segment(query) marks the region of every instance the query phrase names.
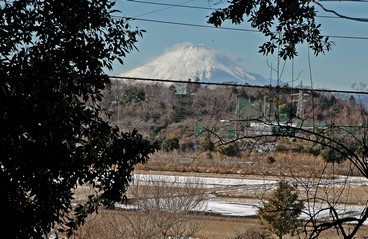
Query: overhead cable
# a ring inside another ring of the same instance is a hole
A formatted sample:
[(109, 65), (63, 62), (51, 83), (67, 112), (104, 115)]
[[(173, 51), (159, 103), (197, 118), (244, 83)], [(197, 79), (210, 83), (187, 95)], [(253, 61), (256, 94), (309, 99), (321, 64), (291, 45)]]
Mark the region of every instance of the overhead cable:
[[(132, 20), (142, 21), (149, 22), (165, 24), (177, 25), (184, 26), (195, 27), (206, 28), (228, 30), (236, 31), (249, 32), (256, 32), (261, 33), (257, 30), (249, 29), (236, 28), (226, 27), (215, 27), (210, 25), (206, 25), (187, 23), (179, 22), (167, 21), (150, 19), (138, 18), (130, 17), (126, 17), (127, 19)], [(368, 37), (362, 36), (354, 36), (334, 35), (322, 35), (320, 36), (326, 37), (342, 39), (361, 40), (368, 40)], [(114, 16), (117, 17), (121, 17), (119, 16)]]
[[(164, 6), (172, 7), (187, 8), (191, 9), (210, 10), (216, 10), (214, 9), (215, 8), (190, 5), (176, 4), (169, 3), (155, 2), (150, 1), (134, 0), (127, 0), (127, 1), (135, 3)], [(319, 2), (322, 2), (321, 0), (319, 1), (313, 1), (313, 3), (314, 3), (321, 7), (324, 11), (329, 12), (334, 14), (336, 16), (332, 16), (318, 15), (315, 17), (320, 18), (327, 18), (344, 19), (360, 21), (365, 21), (368, 19), (364, 18), (358, 18), (346, 16), (339, 14), (332, 10), (327, 9)], [(352, 2), (368, 2), (368, 0), (363, 1), (355, 0), (357, 1), (350, 0)], [(335, 0), (329, 0), (332, 1), (337, 1)], [(323, 1), (323, 2), (327, 2), (325, 1), (327, 0)], [(350, 1), (349, 0), (345, 0), (348, 1)]]
[(185, 26), (194, 27), (208, 28), (215, 29), (232, 30), (236, 31), (255, 32), (259, 32), (258, 30), (248, 29), (235, 28), (227, 27), (215, 27), (210, 25), (206, 25), (187, 23), (180, 22), (166, 21), (150, 19), (138, 18), (131, 17), (127, 17), (127, 19), (135, 20), (139, 21), (143, 21), (157, 23), (168, 24)]
[[(224, 86), (239, 87), (255, 88), (268, 89), (281, 89), (297, 91), (303, 90), (305, 91), (310, 90), (312, 89), (296, 87), (282, 86), (277, 86), (267, 85), (263, 86), (257, 85), (244, 84), (226, 83), (205, 82), (205, 81), (198, 82), (177, 80), (164, 79), (152, 78), (142, 78), (138, 77), (120, 76), (109, 76), (110, 79), (117, 79), (133, 81), (142, 81), (153, 82), (170, 83), (189, 84), (194, 83), (204, 85)], [(313, 92), (323, 92), (334, 93), (355, 94), (359, 94), (368, 95), (368, 91), (354, 91), (342, 90), (320, 89), (313, 89)]]
[(333, 10), (329, 9), (328, 9), (325, 7), (320, 3), (316, 1), (314, 3), (320, 7), (325, 11), (333, 14), (340, 18), (350, 20), (362, 22), (368, 22), (368, 18), (364, 18), (352, 17), (340, 14), (337, 12)]
[(133, 0), (126, 0), (130, 2), (131, 2), (147, 4), (154, 5), (166, 6), (173, 7), (189, 8), (192, 9), (211, 10), (212, 9), (208, 7), (204, 7), (189, 5), (178, 4), (162, 3), (149, 1)]

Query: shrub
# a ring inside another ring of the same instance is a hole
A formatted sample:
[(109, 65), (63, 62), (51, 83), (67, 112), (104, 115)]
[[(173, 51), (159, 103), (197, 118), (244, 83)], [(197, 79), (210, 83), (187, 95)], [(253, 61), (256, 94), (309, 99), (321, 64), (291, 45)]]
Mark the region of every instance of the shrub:
[(124, 91), (123, 99), (123, 103), (125, 104), (128, 104), (134, 102), (138, 102), (143, 101), (146, 99), (146, 95), (144, 89), (142, 88), (136, 87), (132, 87), (127, 89)]
[(176, 137), (172, 137), (174, 138), (168, 138), (163, 141), (161, 147), (163, 148), (161, 149), (165, 151), (166, 152), (170, 152), (176, 149), (178, 150), (180, 147), (180, 142), (178, 138)]
[(303, 202), (298, 199), (298, 194), (296, 186), (289, 184), (286, 180), (281, 180), (278, 185), (278, 187), (273, 193), (268, 201), (259, 209), (258, 214), (261, 220), (267, 228), (269, 230), (278, 236), (278, 238), (282, 239), (284, 235), (294, 232), (301, 226), (301, 222), (298, 218), (300, 215), (304, 206)]
[(231, 157), (241, 156), (240, 155), (240, 153), (241, 151), (238, 145), (234, 144), (230, 144), (223, 146), (220, 150), (220, 152), (224, 155)]
[(213, 152), (215, 150), (215, 146), (214, 142), (211, 141), (210, 137), (206, 136), (206, 137), (201, 139), (200, 144), (200, 150), (204, 151), (208, 151)]
[(311, 146), (312, 147), (308, 147), (306, 150), (307, 153), (312, 155), (314, 156), (316, 156), (320, 155), (321, 151), (321, 150), (315, 147)]
[(276, 152), (288, 152), (289, 150), (289, 149), (286, 145), (282, 144), (277, 144), (276, 147)]
[(304, 149), (303, 145), (297, 145), (299, 144), (295, 145), (292, 147), (291, 146), (291, 151), (294, 153), (301, 153), (305, 150)]
[(237, 234), (233, 237), (230, 238), (232, 239), (271, 239), (272, 237), (268, 232), (261, 229), (255, 228), (250, 228), (243, 232)]
[(276, 160), (273, 156), (269, 156), (267, 159), (268, 164), (274, 164), (272, 163), (276, 162)]
[(180, 150), (183, 152), (190, 151), (194, 151), (194, 152), (198, 150), (199, 146), (199, 142), (195, 140), (186, 140), (186, 141), (181, 143), (180, 146)]
[(346, 160), (346, 158), (345, 156), (334, 149), (330, 148), (325, 148), (327, 149), (323, 149), (321, 153), (322, 157), (323, 158), (325, 162), (330, 163), (341, 163)]

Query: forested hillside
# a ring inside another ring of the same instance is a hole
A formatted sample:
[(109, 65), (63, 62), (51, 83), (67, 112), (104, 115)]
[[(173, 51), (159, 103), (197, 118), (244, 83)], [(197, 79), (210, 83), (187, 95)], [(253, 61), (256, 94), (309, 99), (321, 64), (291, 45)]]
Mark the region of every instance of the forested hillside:
[(296, 90), (286, 86), (278, 88), (239, 86), (206, 86), (195, 83), (178, 84), (168, 87), (157, 83), (153, 84), (142, 83), (130, 84), (119, 81), (115, 81), (105, 93), (104, 106), (112, 110), (113, 114), (110, 120), (111, 123), (117, 125), (123, 130), (137, 129), (147, 137), (160, 141), (164, 149), (169, 151), (175, 149), (183, 151), (190, 151), (215, 149), (217, 145), (238, 139), (251, 132), (256, 133), (272, 125), (291, 125), (297, 127), (312, 127), (321, 128), (333, 125), (351, 128), (362, 126), (367, 112), (354, 95), (335, 94), (328, 92), (311, 91), (310, 89)]

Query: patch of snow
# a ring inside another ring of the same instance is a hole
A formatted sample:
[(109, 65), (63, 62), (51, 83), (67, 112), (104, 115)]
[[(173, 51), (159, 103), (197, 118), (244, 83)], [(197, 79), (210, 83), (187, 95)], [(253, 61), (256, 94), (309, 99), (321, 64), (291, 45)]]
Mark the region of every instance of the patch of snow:
[[(140, 184), (150, 181), (158, 181), (162, 180), (173, 183), (177, 186), (183, 185), (188, 182), (201, 183), (202, 188), (216, 188), (216, 192), (220, 193), (222, 189), (232, 186), (250, 186), (238, 190), (250, 190), (267, 191), (276, 189), (278, 180), (268, 179), (246, 179), (232, 178), (210, 177), (184, 176), (161, 175), (145, 174), (134, 174), (134, 180)], [(243, 199), (225, 198), (219, 198), (212, 194), (209, 195), (205, 204), (194, 210), (199, 211), (212, 213), (229, 216), (256, 216), (258, 209), (262, 204), (261, 200), (247, 198)], [(315, 182), (312, 180), (305, 180), (312, 184), (317, 183), (322, 187), (336, 186), (349, 184), (351, 187), (368, 186), (368, 179), (361, 177), (350, 177), (342, 176), (335, 179), (316, 180)], [(307, 207), (301, 217), (305, 219), (309, 218), (306, 212), (315, 214), (315, 218), (322, 219), (331, 217), (329, 207), (326, 203), (317, 203), (306, 205)], [(340, 215), (360, 217), (359, 216), (365, 207), (365, 205), (356, 205), (340, 204), (335, 207)], [(303, 182), (302, 178), (299, 182)]]
[(228, 216), (253, 216), (257, 214), (258, 209), (260, 205), (260, 201), (258, 200), (253, 200), (251, 199), (239, 201), (223, 200), (214, 199), (210, 200), (207, 201), (207, 205), (201, 211), (213, 213)]
[(167, 182), (174, 183), (178, 186), (182, 185), (188, 182), (198, 183), (202, 184), (206, 188), (213, 188), (219, 186), (224, 186), (247, 185), (257, 185), (261, 186), (264, 185), (277, 184), (277, 180), (261, 179), (247, 179), (225, 178), (202, 177), (190, 176), (179, 176), (165, 175), (161, 175), (133, 174), (133, 181), (139, 182), (144, 184), (144, 182), (151, 181), (163, 181)]

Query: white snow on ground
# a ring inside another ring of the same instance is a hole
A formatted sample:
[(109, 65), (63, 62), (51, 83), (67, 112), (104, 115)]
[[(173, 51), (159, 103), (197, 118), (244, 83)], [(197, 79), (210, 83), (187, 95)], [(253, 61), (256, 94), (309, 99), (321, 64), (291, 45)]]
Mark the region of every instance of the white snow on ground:
[(176, 186), (179, 186), (187, 182), (200, 183), (206, 188), (212, 188), (220, 186), (225, 186), (248, 185), (265, 185), (276, 184), (277, 182), (276, 180), (256, 179), (247, 179), (225, 178), (202, 177), (192, 176), (182, 176), (160, 175), (135, 174), (133, 177), (133, 181), (143, 183), (149, 180), (158, 181), (175, 182)]
[[(133, 182), (143, 185), (149, 181), (161, 181), (170, 182), (177, 187), (189, 182), (200, 183), (203, 188), (211, 189), (215, 189), (217, 193), (221, 192), (231, 187), (242, 186), (242, 188), (237, 190), (250, 190), (257, 191), (274, 190), (277, 186), (277, 180), (271, 179), (248, 179), (212, 177), (186, 176), (156, 175), (150, 174), (135, 174), (133, 177)], [(204, 205), (196, 210), (206, 212), (229, 216), (255, 216), (258, 210), (261, 205), (261, 200), (247, 198), (243, 199), (227, 198), (219, 198), (212, 194), (211, 194)], [(305, 180), (309, 183), (314, 184), (319, 183), (321, 187), (328, 187), (332, 186), (337, 187), (349, 184), (350, 187), (368, 187), (368, 179), (360, 177), (344, 177), (346, 176), (334, 179), (316, 180)], [(336, 207), (339, 213), (344, 213), (345, 215), (358, 216), (365, 206), (340, 204)], [(319, 211), (323, 208), (328, 208), (328, 204), (320, 204), (310, 205), (304, 210), (311, 212), (315, 212)], [(320, 219), (331, 217), (329, 216), (330, 210), (323, 210), (315, 216)], [(301, 218), (308, 218), (307, 214), (303, 214)]]
[(202, 209), (202, 211), (207, 212), (214, 213), (227, 216), (252, 216), (256, 215), (259, 205), (260, 207), (260, 202), (259, 200), (255, 200), (249, 199), (245, 201), (218, 200), (219, 199), (209, 199), (206, 204)]

